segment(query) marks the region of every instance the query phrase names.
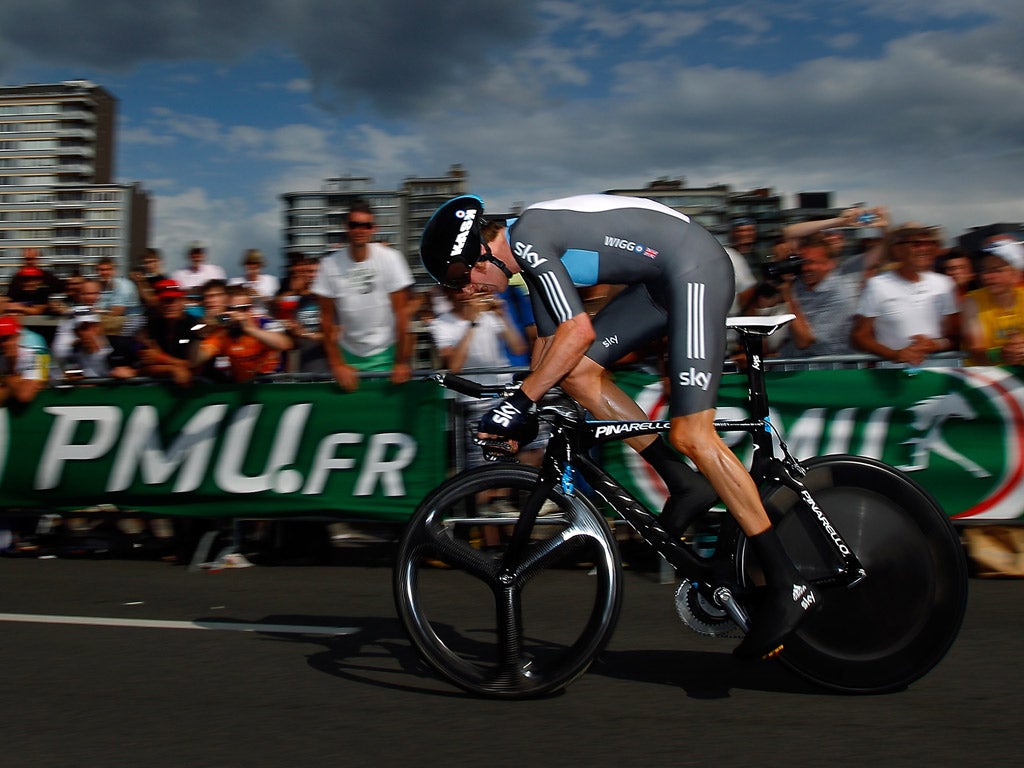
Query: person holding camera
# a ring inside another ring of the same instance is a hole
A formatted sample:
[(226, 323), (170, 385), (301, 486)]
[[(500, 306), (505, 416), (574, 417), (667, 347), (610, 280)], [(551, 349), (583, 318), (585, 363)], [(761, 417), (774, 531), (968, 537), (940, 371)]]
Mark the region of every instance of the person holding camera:
[[(888, 211), (883, 207), (866, 208), (859, 205), (843, 210), (839, 216), (826, 219), (799, 222), (788, 225), (783, 229), (783, 237), (792, 240), (801, 240), (815, 234), (824, 236), (833, 258), (844, 273), (856, 274), (862, 283), (877, 272), (885, 252), (884, 238), (889, 228)], [(847, 232), (855, 234), (858, 242), (854, 252), (845, 258)]]
[(237, 383), (248, 381), (258, 375), (273, 373), (281, 368), (281, 353), (292, 348), (293, 342), (278, 321), (254, 313), (247, 289), (244, 285), (232, 285), (227, 288), (227, 307), (223, 315), (218, 318), (219, 325), (213, 332), (201, 339), (196, 347), (192, 363), (194, 369), (200, 368), (210, 361), (218, 358), (223, 359), (230, 379)]
[[(493, 293), (469, 294), (459, 290), (445, 289), (445, 295), (452, 305), (451, 311), (440, 314), (429, 323), (429, 330), (443, 366), (454, 374), (469, 368), (502, 368), (510, 366), (506, 348), (516, 355), (527, 352), (526, 342), (510, 318), (506, 303)], [(464, 451), (466, 468), (484, 464), (483, 456), (474, 443), (480, 417), (493, 407), (493, 403), (459, 395), (464, 423)], [(495, 384), (512, 381), (511, 374), (492, 373), (473, 376), (482, 383)]]
[(804, 238), (800, 243), (797, 255), (780, 262), (771, 262), (766, 270), (766, 278), (777, 283), (787, 311), (797, 317), (789, 327), (790, 333), (779, 349), (780, 357), (805, 357), (848, 354), (854, 353), (849, 340), (858, 293), (859, 277), (839, 271), (839, 260), (826, 237), (817, 233)]

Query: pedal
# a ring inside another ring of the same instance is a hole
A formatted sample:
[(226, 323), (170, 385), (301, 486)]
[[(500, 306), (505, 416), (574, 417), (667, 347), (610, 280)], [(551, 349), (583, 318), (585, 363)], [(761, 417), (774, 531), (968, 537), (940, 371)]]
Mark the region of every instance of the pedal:
[(731, 591), (726, 587), (719, 587), (714, 592), (714, 602), (726, 612), (732, 620), (742, 631), (745, 634), (749, 632), (750, 624), (749, 616), (734, 598)]

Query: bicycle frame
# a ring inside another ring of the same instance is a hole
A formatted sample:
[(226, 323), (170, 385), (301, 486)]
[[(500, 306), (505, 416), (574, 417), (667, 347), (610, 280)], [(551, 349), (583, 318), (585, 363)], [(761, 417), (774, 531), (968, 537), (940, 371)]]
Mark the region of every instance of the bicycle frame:
[[(510, 575), (528, 543), (541, 505), (549, 491), (558, 484), (568, 496), (573, 492), (576, 471), (593, 488), (595, 492), (651, 546), (685, 577), (704, 585), (727, 581), (723, 557), (732, 557), (741, 534), (735, 523), (725, 529), (713, 558), (702, 558), (666, 532), (655, 515), (589, 458), (588, 453), (595, 445), (635, 436), (668, 432), (672, 423), (666, 420), (644, 421), (585, 421), (578, 406), (542, 406), (542, 417), (551, 423), (553, 431), (541, 465), (540, 481), (531, 495), (514, 530), (511, 544), (505, 554), (503, 571)], [(763, 353), (764, 339), (770, 332), (736, 324), (747, 354), (748, 418), (739, 420), (715, 420), (718, 432), (744, 432), (752, 436), (754, 450), (750, 473), (761, 492), (783, 485), (794, 491), (800, 500), (801, 519), (809, 530), (817, 531), (834, 557), (835, 567), (827, 581), (853, 586), (867, 576), (864, 568), (800, 480), (806, 472), (771, 425), (765, 382)], [(694, 519), (706, 511), (694, 509)], [(776, 443), (782, 456), (776, 456)]]

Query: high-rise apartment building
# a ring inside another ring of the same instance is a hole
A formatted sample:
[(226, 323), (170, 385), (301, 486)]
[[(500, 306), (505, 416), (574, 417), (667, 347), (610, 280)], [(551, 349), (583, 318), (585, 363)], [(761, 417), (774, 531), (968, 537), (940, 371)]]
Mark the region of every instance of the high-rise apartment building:
[(0, 87), (0, 282), (5, 284), (20, 262), (24, 247), (40, 248), (45, 262), (64, 274), (79, 264), (86, 273), (97, 259), (107, 255), (126, 265), (140, 256), (148, 236), (148, 195), (138, 186), (113, 183), (115, 140), (116, 99), (103, 88), (88, 81), (75, 80), (56, 84)]
[(467, 174), (461, 165), (451, 165), (447, 174), (443, 176), (422, 178), (416, 177), (407, 177), (403, 183), (407, 206), (407, 239), (402, 249), (410, 259), (414, 274), (421, 278), (426, 276), (418, 258), (419, 242), (422, 232), (433, 213), (447, 200), (466, 193)]
[(376, 240), (401, 249), (405, 238), (403, 194), (399, 191), (374, 188), (373, 179), (368, 177), (341, 176), (326, 179), (321, 190), (284, 193), (281, 197), (285, 204), (284, 221), (284, 253), (297, 252), (317, 257), (344, 244), (347, 214), (353, 200), (359, 199), (367, 201), (374, 210), (377, 227)]
[(321, 190), (291, 192), (281, 195), (284, 205), (284, 253), (297, 252), (317, 257), (344, 244), (346, 217), (353, 198), (366, 200), (374, 210), (377, 224), (376, 239), (396, 248), (406, 256), (415, 275), (422, 276), (423, 272), (416, 257), (420, 234), (431, 214), (446, 200), (465, 192), (466, 175), (460, 166), (452, 166), (447, 176), (428, 178), (410, 177), (405, 179), (401, 189), (391, 190), (376, 188), (371, 178), (346, 176), (326, 179)]

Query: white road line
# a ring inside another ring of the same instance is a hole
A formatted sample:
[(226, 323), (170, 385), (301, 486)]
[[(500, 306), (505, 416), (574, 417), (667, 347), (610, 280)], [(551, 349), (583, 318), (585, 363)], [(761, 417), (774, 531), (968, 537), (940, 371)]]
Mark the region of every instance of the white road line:
[(5, 622), (138, 628), (210, 630), (279, 633), (292, 634), (348, 635), (361, 631), (356, 627), (332, 627), (313, 625), (295, 625), (214, 621), (182, 621), (80, 616), (44, 615), (13, 613), (0, 613), (0, 620)]

